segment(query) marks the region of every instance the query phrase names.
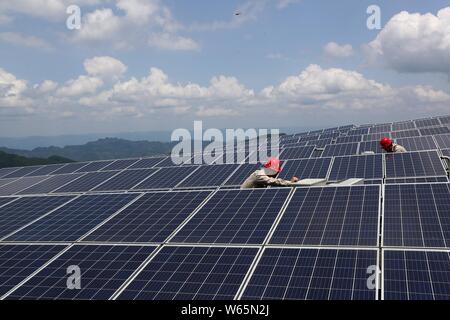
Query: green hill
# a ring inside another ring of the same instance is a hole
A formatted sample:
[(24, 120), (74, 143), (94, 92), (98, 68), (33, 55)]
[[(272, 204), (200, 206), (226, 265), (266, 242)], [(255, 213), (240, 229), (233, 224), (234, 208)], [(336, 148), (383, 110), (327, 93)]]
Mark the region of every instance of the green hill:
[(65, 163), (74, 162), (74, 161), (63, 157), (57, 156), (51, 156), (47, 158), (39, 158), (35, 157), (29, 158), (15, 154), (11, 154), (0, 151), (0, 168), (11, 167), (31, 166), (36, 165), (43, 165), (52, 164)]

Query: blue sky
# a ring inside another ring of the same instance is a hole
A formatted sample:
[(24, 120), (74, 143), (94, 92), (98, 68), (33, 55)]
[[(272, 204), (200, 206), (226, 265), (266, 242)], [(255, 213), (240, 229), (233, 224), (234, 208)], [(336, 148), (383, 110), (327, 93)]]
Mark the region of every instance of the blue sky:
[[(0, 2), (0, 135), (9, 136), (66, 134), (99, 132), (169, 130), (179, 127), (192, 127), (192, 120), (203, 120), (207, 125), (222, 128), (245, 127), (320, 127), (351, 123), (382, 122), (450, 113), (449, 75), (450, 71), (450, 7), (447, 1), (365, 1), (361, 0), (327, 1), (239, 0), (225, 1), (127, 0), (31, 1)], [(81, 30), (68, 30), (65, 23), (67, 6), (74, 3), (80, 5), (82, 16)], [(370, 30), (366, 27), (367, 7), (374, 4), (380, 6), (382, 30)]]

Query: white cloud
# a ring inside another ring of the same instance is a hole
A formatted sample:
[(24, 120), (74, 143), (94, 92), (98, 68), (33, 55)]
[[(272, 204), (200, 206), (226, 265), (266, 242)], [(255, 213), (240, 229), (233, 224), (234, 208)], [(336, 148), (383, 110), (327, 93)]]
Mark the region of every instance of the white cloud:
[(283, 9), (287, 7), (292, 4), (300, 2), (300, 0), (277, 0), (277, 6), (279, 9)]
[(15, 32), (0, 32), (0, 42), (2, 42), (19, 46), (23, 46), (27, 47), (40, 49), (44, 49), (48, 50), (52, 48), (50, 44), (45, 40), (38, 37), (25, 35)]
[(24, 96), (24, 94), (27, 89), (27, 81), (18, 79), (12, 74), (7, 72), (0, 67), (0, 108), (5, 107), (27, 107), (30, 105), (31, 101)]
[(150, 35), (148, 43), (150, 47), (155, 47), (161, 49), (179, 51), (186, 51), (199, 50), (199, 45), (192, 39), (168, 33), (159, 33)]
[(327, 56), (332, 57), (340, 58), (344, 58), (352, 56), (354, 53), (353, 47), (349, 44), (340, 45), (335, 42), (328, 42), (324, 47), (324, 52)]
[(3, 25), (8, 24), (13, 21), (13, 18), (12, 17), (5, 14), (0, 14), (0, 25)]
[(123, 24), (121, 18), (115, 15), (111, 9), (107, 8), (108, 9), (99, 9), (92, 12), (88, 13), (83, 16), (82, 28), (74, 33), (75, 35), (75, 40), (80, 41), (102, 41), (109, 40), (115, 37), (119, 32)]
[(78, 96), (86, 94), (91, 94), (96, 92), (98, 88), (103, 85), (103, 81), (99, 78), (86, 76), (82, 75), (77, 78), (78, 79), (68, 81), (64, 86), (57, 90), (57, 95), (65, 97), (69, 97)]
[(55, 90), (58, 86), (58, 83), (55, 82), (50, 80), (46, 80), (39, 84), (35, 85), (34, 88), (37, 92), (42, 93), (48, 93)]
[(436, 15), (429, 13), (425, 14), (402, 12), (393, 16), (390, 20), (374, 40), (367, 45), (365, 49), (371, 62), (381, 61), (390, 68), (402, 72), (435, 72), (450, 73), (450, 6), (439, 11)]
[(84, 67), (87, 73), (92, 76), (97, 76), (103, 79), (109, 79), (113, 80), (120, 77), (127, 71), (127, 67), (120, 61), (112, 57), (106, 56), (96, 57), (89, 59), (84, 60)]

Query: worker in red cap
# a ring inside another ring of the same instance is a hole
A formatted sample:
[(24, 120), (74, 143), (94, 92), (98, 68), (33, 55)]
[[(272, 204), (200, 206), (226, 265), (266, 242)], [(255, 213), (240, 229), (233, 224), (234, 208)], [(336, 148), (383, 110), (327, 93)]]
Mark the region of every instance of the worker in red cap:
[(240, 189), (257, 188), (264, 188), (270, 186), (294, 186), (300, 180), (296, 177), (293, 177), (290, 181), (282, 179), (276, 178), (276, 177), (281, 170), (280, 164), (280, 160), (277, 158), (270, 158), (266, 163), (261, 169), (257, 170), (248, 177), (242, 185)]
[(404, 153), (408, 151), (402, 146), (394, 143), (392, 142), (394, 141), (387, 137), (383, 137), (380, 141), (380, 144), (381, 146), (386, 152), (391, 153)]

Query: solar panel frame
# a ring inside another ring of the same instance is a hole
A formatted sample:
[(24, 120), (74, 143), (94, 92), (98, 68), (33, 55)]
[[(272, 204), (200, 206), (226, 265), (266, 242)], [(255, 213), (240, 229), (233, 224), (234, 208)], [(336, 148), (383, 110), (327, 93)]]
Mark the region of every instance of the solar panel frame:
[(418, 184), (421, 183), (426, 183), (449, 182), (447, 176), (434, 176), (432, 177), (423, 177), (403, 178), (397, 178), (385, 179), (385, 184), (400, 184), (405, 183), (409, 184), (414, 183)]
[(338, 157), (335, 157), (333, 163), (328, 180), (331, 181), (335, 181), (344, 180), (352, 178), (375, 179), (381, 179), (384, 177), (384, 173), (383, 156), (380, 154), (373, 155), (362, 155)]
[(345, 144), (341, 144), (327, 145), (324, 150), (321, 157), (345, 156), (343, 155), (354, 155), (358, 154), (359, 144), (360, 143), (349, 143)]
[(385, 170), (386, 178), (402, 178), (432, 176), (441, 176), (446, 175), (446, 172), (438, 154), (437, 151), (416, 151), (418, 152), (396, 153), (385, 154)]

